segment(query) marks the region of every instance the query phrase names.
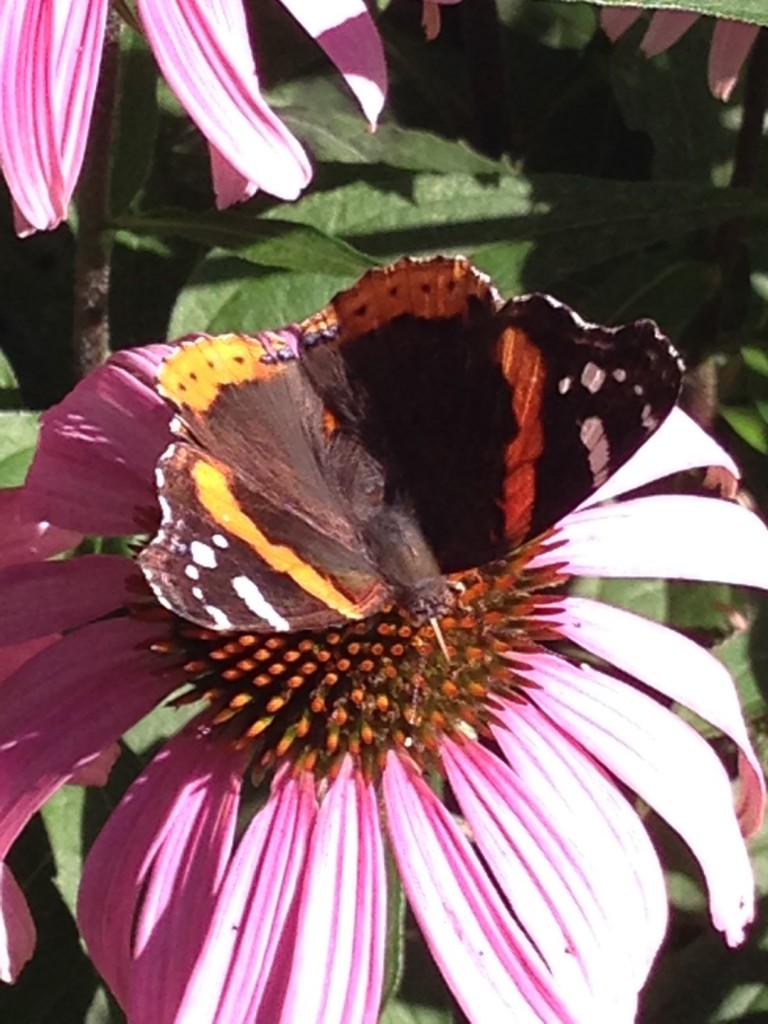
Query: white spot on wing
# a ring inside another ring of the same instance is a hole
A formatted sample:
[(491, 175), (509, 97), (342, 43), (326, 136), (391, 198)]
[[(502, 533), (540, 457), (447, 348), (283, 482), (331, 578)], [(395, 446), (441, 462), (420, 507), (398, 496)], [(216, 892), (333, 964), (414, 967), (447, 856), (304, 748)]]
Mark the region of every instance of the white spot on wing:
[(215, 546), (221, 549), (225, 549), (229, 547), (229, 542), (226, 537), (218, 533), (214, 533), (211, 538), (212, 541)]
[(572, 377), (567, 376), (558, 381), (558, 390), (561, 395), (565, 395), (569, 391), (572, 384)]
[(208, 545), (196, 540), (191, 542), (190, 547), (190, 554), (194, 563), (205, 568), (215, 568), (217, 565), (217, 558), (214, 549)]
[(277, 631), (287, 631), (291, 628), (289, 622), (278, 613), (273, 606), (269, 604), (256, 584), (246, 576), (240, 575), (232, 579), (232, 585), (234, 590), (243, 601), (249, 610), (267, 622)]
[(602, 421), (599, 417), (593, 416), (585, 419), (581, 426), (580, 435), (581, 440), (587, 450), (589, 467), (593, 477), (595, 487), (601, 486), (609, 476), (609, 466), (610, 448)]
[(191, 564), (187, 564), (184, 569), (184, 573), (189, 579), (196, 580), (200, 579), (200, 574), (199, 570), (196, 566)]
[(617, 368), (612, 371), (612, 375), (615, 381), (619, 383), (624, 383), (627, 378), (627, 371), (621, 368)]
[(204, 609), (213, 622), (214, 628), (224, 630), (233, 628), (233, 624), (225, 614), (217, 607), (210, 605), (204, 605)]
[(198, 586), (192, 586), (191, 591), (192, 595), (198, 600), (204, 600), (204, 595), (203, 590)]
[(590, 361), (585, 364), (581, 374), (580, 381), (583, 387), (592, 394), (598, 393), (606, 377), (606, 371), (593, 362)]

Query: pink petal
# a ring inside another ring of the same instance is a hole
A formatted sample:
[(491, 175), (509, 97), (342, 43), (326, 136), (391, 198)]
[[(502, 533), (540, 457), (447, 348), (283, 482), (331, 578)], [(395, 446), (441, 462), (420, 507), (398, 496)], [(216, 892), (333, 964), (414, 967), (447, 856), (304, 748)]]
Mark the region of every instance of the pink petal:
[(390, 752), (383, 778), (383, 793), (392, 848), (409, 902), (441, 972), (467, 1016), (476, 1021), (513, 1020), (518, 1024), (575, 1024), (590, 1019), (577, 1005), (568, 1005), (567, 996), (557, 990), (555, 980), (506, 906), (463, 832), (420, 775), (397, 755)]
[(575, 986), (580, 1001), (594, 1000), (590, 1019), (609, 1019), (617, 1024), (634, 1022), (637, 1007), (636, 986), (627, 982), (626, 972), (619, 974), (620, 962), (610, 954), (615, 951), (615, 935), (609, 935), (596, 919), (594, 902), (573, 862), (572, 842), (566, 842), (548, 822), (548, 808), (538, 804), (511, 768), (476, 743), (454, 744), (444, 743), (442, 750), (448, 778), (476, 842), (502, 893), (507, 896), (514, 912), (562, 986)]
[(27, 477), (23, 497), (25, 515), (47, 519), (64, 528), (86, 533), (124, 535), (151, 530), (159, 517), (154, 481), (154, 466), (171, 438), (169, 427), (171, 410), (155, 391), (154, 379), (157, 366), (172, 347), (154, 344), (145, 348), (120, 352), (85, 378), (60, 404), (44, 414), (38, 450)]
[(305, 772), (295, 778), (288, 770), (276, 775), (270, 800), (254, 818), (241, 839), (218, 894), (205, 945), (173, 1024), (196, 1020), (220, 1024), (249, 1024), (253, 1020), (278, 1021), (289, 970), (297, 922), (297, 903), (306, 864), (310, 838), (317, 811), (314, 780)]
[(650, 25), (641, 44), (641, 50), (648, 57), (653, 57), (665, 51), (673, 45), (685, 34), (698, 18), (698, 14), (681, 11), (658, 11), (652, 16)]
[[(310, 844), (299, 911), (297, 941), (291, 957), (292, 968), (287, 992), (282, 1002), (279, 1020), (285, 1024), (302, 1021), (330, 1024), (342, 1021), (376, 1024), (381, 1003), (387, 918), (386, 872), (377, 798), (373, 785), (365, 782), (347, 757), (322, 802)], [(318, 944), (319, 934), (333, 936), (332, 941)]]
[(327, 0), (323, 4), (313, 0), (282, 0), (283, 4), (302, 25), (309, 35), (315, 39), (338, 69), (357, 98), (364, 113), (371, 125), (375, 125), (385, 100), (387, 81), (385, 58), (380, 36), (363, 0)]
[(718, 19), (715, 24), (709, 55), (708, 74), (709, 85), (712, 92), (718, 99), (725, 101), (729, 99), (753, 44), (760, 30), (760, 26), (724, 19)]
[(681, 495), (660, 495), (629, 500), (612, 506), (580, 510), (564, 518), (556, 529), (551, 544), (531, 559), (531, 566), (565, 565), (569, 573), (576, 575), (616, 577), (662, 577), (721, 582), (768, 588), (768, 530), (755, 515), (740, 506), (720, 499)]
[(181, 682), (177, 671), (164, 669), (162, 659), (149, 650), (149, 643), (157, 636), (157, 625), (124, 618), (92, 624), (70, 634), (26, 661), (19, 670), (1, 683), (4, 702), (0, 725), (0, 861), (28, 820), (50, 796)]
[(600, 23), (603, 30), (613, 43), (636, 22), (643, 14), (642, 8), (626, 7), (602, 7), (600, 13)]
[(77, 914), (92, 957), (134, 1024), (172, 1021), (205, 938), (218, 888), (232, 849), (244, 763), (243, 754), (200, 734), (194, 723), (165, 746), (129, 790), (96, 841), (88, 857), (81, 887)]
[(24, 966), (32, 957), (36, 941), (36, 930), (25, 897), (6, 864), (0, 862), (0, 981), (13, 984)]
[[(533, 705), (504, 702), (499, 715), (502, 724), (494, 728), (494, 736), (532, 802), (539, 807), (542, 818), (548, 817), (555, 842), (550, 848), (564, 880), (579, 898), (579, 903), (594, 934), (596, 947), (603, 952), (605, 975), (614, 974), (617, 1000), (637, 992), (645, 981), (666, 930), (668, 908), (665, 884), (659, 861), (639, 817), (596, 761)], [(590, 971), (595, 972), (596, 962), (589, 960)]]
[(25, 663), (40, 652), (58, 641), (60, 638), (57, 633), (37, 639), (0, 648), (0, 683), (14, 674)]
[(82, 534), (60, 529), (45, 521), (28, 519), (24, 511), (23, 488), (0, 489), (0, 569), (10, 565), (37, 560), (42, 560), (76, 546), (82, 539)]
[(71, 629), (124, 607), (142, 593), (142, 576), (135, 564), (126, 558), (110, 555), (93, 555), (64, 561), (31, 563), (0, 570), (0, 645), (37, 638)]
[(705, 740), (696, 731), (648, 696), (584, 665), (577, 667), (556, 656), (540, 654), (515, 658), (525, 667), (521, 673), (536, 682), (535, 703), (586, 748), (592, 751), (612, 773), (658, 811), (689, 845), (700, 864), (709, 888), (711, 914), (715, 927), (724, 932), (730, 946), (743, 942), (745, 926), (754, 918), (754, 885), (749, 860), (733, 811), (730, 784), (724, 768)]
[(102, 787), (106, 785), (112, 770), (121, 753), (121, 749), (119, 743), (112, 743), (102, 751), (94, 756), (91, 760), (84, 762), (73, 775), (70, 781), (71, 785), (86, 787)]
[(745, 834), (753, 835), (760, 829), (765, 803), (765, 788), (762, 770), (749, 741), (733, 681), (724, 666), (704, 649), (681, 634), (629, 612), (578, 597), (565, 597), (562, 612), (546, 619), (572, 641), (649, 686), (689, 708), (730, 737), (740, 749), (739, 763), (742, 788), (739, 817)]
[(282, 199), (295, 199), (311, 179), (311, 169), (303, 148), (262, 99), (249, 40), (248, 29), (241, 0), (165, 0), (164, 4), (150, 0), (137, 0), (142, 23), (163, 75), (191, 117), (221, 157), (246, 181)]
[(67, 217), (67, 209), (81, 169), (100, 66), (109, 0), (26, 0), (22, 3), (0, 3), (0, 162), (16, 206), (16, 224), (19, 235), (54, 227)]
[(722, 467), (736, 478), (740, 476), (738, 468), (728, 454), (692, 419), (676, 406), (660, 427), (627, 463), (626, 463), (583, 503), (581, 507), (589, 507), (675, 473), (696, 468), (713, 466)]

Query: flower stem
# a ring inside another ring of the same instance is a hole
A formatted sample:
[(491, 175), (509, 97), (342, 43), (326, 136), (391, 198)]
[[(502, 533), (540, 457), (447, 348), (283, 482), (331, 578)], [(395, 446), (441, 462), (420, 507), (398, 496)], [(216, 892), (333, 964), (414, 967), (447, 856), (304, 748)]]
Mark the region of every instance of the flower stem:
[(121, 20), (115, 11), (111, 11), (108, 18), (99, 84), (93, 114), (87, 151), (77, 193), (78, 225), (76, 243), (72, 347), (77, 373), (82, 376), (104, 362), (110, 351), (109, 317), (108, 313), (112, 242), (105, 229), (109, 214), (110, 147), (117, 90)]

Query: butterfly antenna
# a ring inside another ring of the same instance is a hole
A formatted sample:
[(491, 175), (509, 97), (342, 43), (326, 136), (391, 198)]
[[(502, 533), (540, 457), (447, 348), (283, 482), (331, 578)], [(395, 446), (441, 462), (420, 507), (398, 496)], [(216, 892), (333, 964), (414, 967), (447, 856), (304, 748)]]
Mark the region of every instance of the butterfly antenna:
[(428, 620), (435, 634), (439, 646), (448, 664), (451, 665), (451, 659), (448, 648), (437, 618), (433, 616)]

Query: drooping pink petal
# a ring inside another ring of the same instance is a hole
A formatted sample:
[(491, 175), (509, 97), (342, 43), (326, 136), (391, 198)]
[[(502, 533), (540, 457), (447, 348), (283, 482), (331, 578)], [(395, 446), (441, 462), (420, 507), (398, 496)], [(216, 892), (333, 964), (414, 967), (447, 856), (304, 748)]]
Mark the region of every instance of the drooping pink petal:
[(63, 528), (86, 533), (122, 535), (151, 530), (159, 518), (153, 471), (158, 458), (171, 439), (169, 427), (172, 412), (154, 389), (154, 374), (163, 357), (172, 350), (168, 345), (154, 345), (122, 352), (87, 376), (61, 403), (44, 414), (38, 450), (27, 477), (22, 498), (25, 515), (47, 519)]
[(634, 24), (636, 20), (642, 16), (643, 12), (642, 8), (628, 7), (603, 7), (600, 12), (600, 23), (603, 30), (613, 43)]
[(142, 576), (136, 565), (126, 558), (110, 555), (91, 555), (64, 561), (43, 562), (12, 566), (0, 571), (0, 645), (29, 640), (64, 631), (94, 620), (123, 607), (141, 594)]
[(696, 643), (679, 633), (629, 612), (579, 597), (565, 597), (562, 603), (562, 612), (546, 620), (553, 625), (555, 621), (564, 636), (647, 685), (689, 708), (730, 737), (740, 749), (739, 765), (742, 788), (739, 813), (742, 828), (746, 835), (753, 835), (761, 826), (765, 802), (765, 788), (762, 770), (750, 743), (739, 705), (738, 696), (730, 675), (720, 662)]
[(612, 506), (580, 510), (564, 518), (556, 529), (551, 542), (530, 561), (531, 566), (562, 564), (574, 575), (617, 577), (661, 577), (722, 582), (768, 588), (768, 531), (757, 516), (738, 505), (724, 500), (684, 495), (657, 495), (622, 502)]
[(532, 704), (502, 702), (494, 736), (531, 801), (550, 822), (551, 854), (564, 880), (575, 894), (595, 937), (596, 948), (603, 951), (605, 973), (614, 976), (619, 1001), (638, 991), (644, 983), (666, 930), (668, 907), (663, 874), (653, 846), (637, 814), (592, 756)]
[(608, 933), (582, 876), (584, 864), (577, 864), (579, 846), (573, 842), (573, 835), (561, 836), (549, 821), (549, 808), (538, 804), (517, 775), (506, 764), (478, 744), (445, 742), (441, 749), (449, 781), (476, 842), (501, 891), (506, 895), (518, 919), (564, 988), (576, 986), (581, 1002), (593, 1002), (592, 1019), (609, 1019), (617, 1024), (633, 1024), (636, 1012), (636, 978), (627, 978), (621, 956), (615, 957), (616, 935)]
[(148, 649), (157, 632), (156, 625), (123, 618), (84, 626), (43, 650), (2, 682), (3, 713), (0, 717), (0, 861), (28, 820), (51, 795), (180, 683), (178, 671), (165, 669), (160, 658)]
[(731, 946), (743, 941), (745, 929), (754, 916), (754, 886), (750, 863), (733, 810), (729, 780), (723, 766), (705, 740), (688, 725), (650, 697), (586, 665), (577, 667), (555, 655), (514, 656), (524, 668), (522, 674), (533, 680), (539, 688), (533, 696), (537, 705), (585, 747), (594, 753), (611, 772), (650, 804), (681, 835), (699, 861), (709, 888), (711, 918)]
[(385, 58), (380, 36), (363, 0), (332, 0), (332, 2), (318, 3), (314, 0), (282, 0), (283, 4), (318, 43), (338, 69), (357, 98), (366, 117), (371, 125), (375, 125), (384, 103), (387, 81)]
[(23, 488), (0, 489), (0, 568), (20, 563), (41, 560), (75, 547), (82, 540), (82, 534), (60, 529), (43, 520), (32, 520), (25, 515), (24, 509)]
[[(169, 85), (212, 146), (251, 187), (243, 191), (252, 195), (253, 185), (285, 200), (295, 199), (311, 179), (311, 168), (302, 147), (262, 98), (249, 40), (242, 0), (166, 0), (162, 4), (150, 0), (137, 0), (142, 23), (159, 65)], [(227, 187), (231, 196), (232, 183), (229, 179)]]
[(23, 236), (35, 230), (53, 228), (67, 217), (68, 206), (81, 169), (97, 83), (109, 0), (28, 0), (0, 4), (0, 164), (14, 200), (17, 232)]
[(760, 30), (759, 26), (726, 19), (718, 19), (715, 24), (709, 55), (708, 70), (708, 79), (710, 88), (714, 96), (725, 102), (730, 98), (752, 46)]
[(667, 50), (679, 40), (690, 28), (698, 18), (699, 14), (680, 11), (665, 10), (656, 12), (652, 17), (650, 25), (641, 43), (641, 50), (648, 57), (653, 57)]
[(44, 637), (0, 648), (0, 683), (11, 676), (26, 662), (43, 650), (60, 640), (59, 634), (53, 634)]
[(584, 1024), (589, 1018), (570, 991), (560, 992), (543, 961), (509, 911), (463, 832), (421, 776), (396, 754), (390, 752), (383, 777), (383, 793), (392, 848), (409, 902), (441, 972), (470, 1020), (513, 1020), (518, 1024)]
[[(382, 993), (387, 908), (385, 863), (376, 792), (354, 769), (351, 759), (347, 757), (322, 802), (310, 844), (298, 917), (298, 934), (291, 960), (291, 973), (279, 1020), (283, 1024), (301, 1020), (324, 1024), (346, 1021), (374, 1024), (378, 1019)], [(318, 934), (333, 936), (332, 941), (318, 945)]]
[(314, 780), (305, 772), (296, 777), (287, 769), (276, 776), (269, 801), (254, 818), (240, 840), (215, 903), (205, 945), (173, 1022), (179, 1024), (192, 1020), (214, 1024), (248, 1024), (255, 1020), (278, 1021), (290, 965), (297, 924), (298, 898), (303, 879), (312, 829), (317, 815)]
[(0, 863), (0, 981), (13, 984), (24, 966), (32, 957), (36, 941), (36, 930), (25, 898), (10, 870), (5, 863)]
[(83, 763), (73, 774), (69, 784), (74, 786), (89, 787), (102, 787), (106, 785), (112, 770), (121, 753), (120, 745), (116, 742), (111, 744), (90, 760)]
[(172, 1021), (205, 938), (217, 892), (232, 849), (244, 763), (242, 754), (198, 734), (194, 722), (180, 735), (168, 742), (134, 783), (102, 831), (88, 856), (80, 891), (78, 916), (91, 956), (134, 1024)]
[(736, 478), (740, 476), (738, 468), (729, 455), (690, 417), (676, 406), (661, 426), (630, 459), (599, 488), (583, 502), (581, 507), (589, 507), (675, 473), (697, 468), (713, 466), (722, 467)]

